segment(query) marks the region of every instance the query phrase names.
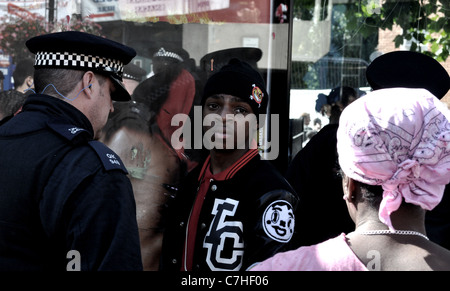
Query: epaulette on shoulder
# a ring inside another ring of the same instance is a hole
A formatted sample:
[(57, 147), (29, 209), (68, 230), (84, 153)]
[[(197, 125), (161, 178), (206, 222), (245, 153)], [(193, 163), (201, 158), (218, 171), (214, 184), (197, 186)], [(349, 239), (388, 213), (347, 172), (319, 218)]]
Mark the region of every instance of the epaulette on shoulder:
[(121, 170), (126, 174), (128, 174), (128, 172), (123, 164), (123, 163), (118, 155), (112, 150), (102, 143), (98, 141), (91, 141), (87, 143), (92, 147), (99, 157), (106, 171), (113, 170), (117, 170), (117, 169)]
[(86, 136), (85, 141), (86, 139), (86, 141), (90, 139), (90, 135), (88, 130), (78, 127), (64, 121), (58, 120), (59, 119), (50, 120), (47, 124), (51, 129), (63, 137), (72, 142), (74, 142), (79, 139), (80, 139), (81, 136)]
[(118, 155), (104, 144), (100, 142), (92, 140), (91, 135), (88, 130), (72, 125), (62, 120), (54, 119), (47, 123), (51, 129), (71, 142), (75, 145), (80, 144), (89, 144), (90, 146), (96, 153), (100, 159), (106, 171), (119, 169), (128, 175), (128, 172), (122, 162)]

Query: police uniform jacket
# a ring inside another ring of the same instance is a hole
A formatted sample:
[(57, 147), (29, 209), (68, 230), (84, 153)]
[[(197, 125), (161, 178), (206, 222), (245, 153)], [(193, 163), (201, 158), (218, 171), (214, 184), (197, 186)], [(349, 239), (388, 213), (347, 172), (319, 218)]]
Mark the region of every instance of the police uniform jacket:
[(71, 105), (59, 99), (43, 95), (30, 95), (24, 105), (22, 112), (0, 125), (0, 270), (142, 270), (134, 197), (130, 182), (126, 175), (126, 171), (117, 155), (101, 143), (93, 140), (93, 129), (88, 119), (81, 112)]
[[(204, 172), (209, 166), (209, 156), (203, 167), (198, 167), (190, 172), (176, 197), (168, 204), (168, 212), (165, 216), (166, 226), (163, 243), (161, 270), (244, 270), (252, 264), (268, 258), (278, 252), (290, 249), (290, 241), (293, 234), (295, 219), (293, 215), (298, 202), (297, 196), (291, 187), (272, 165), (269, 161), (261, 160), (257, 150), (251, 150), (224, 174), (221, 179), (205, 178)], [(186, 266), (186, 242), (188, 235), (187, 227), (191, 218), (192, 207), (202, 183), (209, 182), (208, 189), (203, 202), (196, 227), (195, 243), (193, 257), (192, 268)]]

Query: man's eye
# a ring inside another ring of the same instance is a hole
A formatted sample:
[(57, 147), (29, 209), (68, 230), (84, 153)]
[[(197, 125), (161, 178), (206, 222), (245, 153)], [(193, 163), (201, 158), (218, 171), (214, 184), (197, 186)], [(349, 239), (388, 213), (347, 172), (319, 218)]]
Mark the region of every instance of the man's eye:
[(209, 110), (215, 110), (219, 108), (219, 105), (215, 103), (208, 103), (207, 106)]
[(248, 113), (248, 110), (244, 108), (240, 107), (239, 107), (235, 109), (235, 113), (238, 114), (244, 114)]

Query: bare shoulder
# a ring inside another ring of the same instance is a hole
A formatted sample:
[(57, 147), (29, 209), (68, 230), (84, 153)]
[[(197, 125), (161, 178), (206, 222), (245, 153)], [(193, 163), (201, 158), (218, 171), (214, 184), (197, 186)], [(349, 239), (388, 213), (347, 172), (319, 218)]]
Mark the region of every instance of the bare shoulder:
[(386, 267), (393, 270), (405, 270), (428, 271), (450, 271), (450, 251), (430, 241), (421, 241), (415, 242), (413, 241), (409, 244), (397, 245), (397, 257), (395, 254), (395, 249), (388, 253), (390, 258), (396, 258), (396, 260), (392, 260)]
[(397, 270), (403, 271), (412, 270), (418, 271), (433, 270), (439, 271), (442, 270), (450, 271), (450, 251), (432, 242), (419, 237), (396, 237), (378, 236), (368, 237), (353, 235), (347, 235), (348, 241), (350, 247), (364, 265), (374, 267), (378, 270), (390, 271)]
[(432, 243), (428, 249), (427, 247), (428, 253), (428, 255), (424, 257), (424, 259), (430, 268), (431, 270), (440, 271), (450, 271), (450, 251), (434, 243)]

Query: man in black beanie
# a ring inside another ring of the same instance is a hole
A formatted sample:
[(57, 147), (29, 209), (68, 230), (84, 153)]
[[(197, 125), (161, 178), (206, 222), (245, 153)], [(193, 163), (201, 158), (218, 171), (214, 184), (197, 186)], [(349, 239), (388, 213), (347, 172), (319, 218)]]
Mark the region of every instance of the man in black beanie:
[[(161, 270), (226, 270), (233, 271), (244, 270), (253, 264), (272, 256), (277, 252), (289, 250), (295, 222), (294, 214), (298, 200), (296, 194), (287, 182), (268, 161), (261, 160), (254, 138), (259, 125), (245, 122), (245, 142), (239, 142), (236, 133), (240, 126), (236, 121), (239, 115), (248, 121), (247, 117), (266, 112), (268, 97), (264, 81), (260, 74), (246, 63), (233, 58), (229, 63), (209, 78), (205, 86), (202, 102), (205, 138), (208, 132), (213, 145), (204, 163), (189, 173), (178, 194), (169, 203), (164, 236)], [(231, 144), (226, 142), (232, 138)]]

